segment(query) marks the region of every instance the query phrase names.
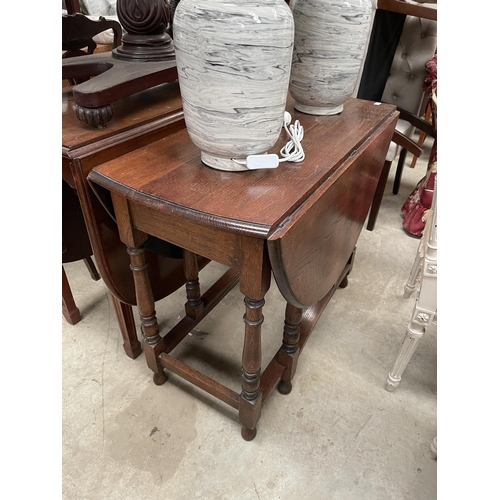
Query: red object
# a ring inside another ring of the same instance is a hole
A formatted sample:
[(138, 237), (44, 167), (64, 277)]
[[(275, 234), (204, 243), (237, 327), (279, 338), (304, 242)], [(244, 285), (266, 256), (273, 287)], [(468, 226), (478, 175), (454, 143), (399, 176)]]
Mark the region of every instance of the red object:
[(432, 125), (435, 131), (435, 139), (430, 154), (426, 175), (425, 177), (421, 179), (402, 207), (403, 219), (403, 226), (406, 231), (415, 236), (421, 237), (426, 224), (426, 214), (431, 206), (434, 190), (435, 177), (437, 173), (437, 54), (425, 64), (428, 74), (424, 82), (423, 87), (424, 92), (431, 92)]

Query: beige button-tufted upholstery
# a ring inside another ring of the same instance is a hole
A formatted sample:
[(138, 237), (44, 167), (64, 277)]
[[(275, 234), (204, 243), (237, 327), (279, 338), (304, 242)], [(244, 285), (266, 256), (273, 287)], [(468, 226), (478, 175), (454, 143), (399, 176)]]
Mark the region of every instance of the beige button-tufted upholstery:
[[(375, 99), (395, 105), (413, 115), (421, 115), (424, 94), (422, 88), (426, 75), (425, 65), (434, 55), (437, 49), (437, 22), (433, 20), (436, 16), (433, 10), (437, 10), (437, 0), (408, 0), (404, 2), (400, 0), (378, 0), (378, 8), (389, 13), (404, 13), (411, 12), (417, 14), (412, 16), (406, 15), (403, 27), (395, 21), (395, 31), (402, 29), (391, 64), (390, 71), (382, 58), (375, 59), (381, 66), (379, 74), (382, 78), (377, 79), (373, 72), (373, 64), (368, 73), (373, 80), (373, 87), (371, 93), (377, 97), (370, 97), (370, 80), (366, 80), (361, 97), (366, 94), (368, 99)], [(374, 197), (367, 225), (367, 230), (373, 230), (384, 193), (386, 184), (392, 161), (399, 156), (398, 168), (394, 180), (393, 193), (397, 194), (407, 152), (393, 141), (388, 150), (384, 167)], [(397, 122), (396, 130), (411, 140), (413, 128), (409, 122), (401, 119)], [(386, 32), (378, 30), (378, 40), (383, 42)], [(386, 48), (382, 42), (383, 50), (394, 50), (394, 46), (389, 44)], [(385, 22), (391, 22), (392, 18), (384, 17)], [(393, 43), (389, 36), (385, 41)], [(390, 75), (385, 78), (388, 70)], [(382, 91), (381, 86), (386, 80)], [(408, 4), (408, 9), (403, 8)], [(384, 25), (385, 30), (389, 29)], [(420, 4), (416, 9), (416, 4)]]
[[(437, 45), (437, 25), (436, 21), (407, 16), (396, 52), (394, 56), (390, 72), (382, 97), (383, 102), (393, 104), (410, 112), (418, 115), (422, 104), (423, 97), (422, 86), (426, 75), (425, 64), (435, 53)], [(408, 137), (413, 133), (413, 128), (407, 121), (399, 120), (396, 129)], [(399, 154), (401, 147), (392, 142), (386, 157), (386, 161), (392, 161)]]

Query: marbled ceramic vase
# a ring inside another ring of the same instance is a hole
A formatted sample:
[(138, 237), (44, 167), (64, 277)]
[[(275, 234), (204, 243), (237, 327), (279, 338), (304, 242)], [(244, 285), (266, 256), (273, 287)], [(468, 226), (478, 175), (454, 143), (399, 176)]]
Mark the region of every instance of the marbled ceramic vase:
[(173, 36), (180, 88), (187, 130), (193, 142), (200, 150), (203, 163), (216, 169), (232, 171), (247, 170), (247, 166), (232, 159), (244, 159), (249, 155), (266, 153), (277, 141), (282, 128), (290, 75), (293, 46), (294, 22), (290, 9), (284, 0), (180, 0), (176, 8), (173, 25)]
[(368, 42), (372, 13), (372, 0), (292, 0), (291, 7), (295, 22), (295, 35), (290, 87), (290, 92), (295, 101), (295, 108), (302, 112), (315, 115), (329, 115), (341, 113), (345, 102), (352, 96), (361, 70), (361, 66)]

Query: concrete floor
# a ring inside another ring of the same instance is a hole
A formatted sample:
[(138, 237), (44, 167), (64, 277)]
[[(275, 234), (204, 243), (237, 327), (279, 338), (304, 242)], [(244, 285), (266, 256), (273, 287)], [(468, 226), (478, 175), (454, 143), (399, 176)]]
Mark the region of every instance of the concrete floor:
[[(384, 389), (385, 379), (397, 355), (415, 300), (403, 298), (403, 290), (419, 241), (402, 231), (400, 207), (425, 171), (428, 149), (426, 142), (426, 153), (413, 170), (406, 167), (399, 195), (391, 194), (393, 167), (375, 231), (362, 230), (348, 287), (337, 291), (317, 325), (300, 359), (291, 394), (284, 396), (275, 391), (264, 406), (256, 437), (251, 443), (242, 440), (236, 411), (172, 374), (163, 386), (155, 386), (143, 354), (133, 361), (125, 355), (109, 295), (102, 281), (92, 282), (82, 262), (64, 266), (83, 320), (73, 327), (62, 320), (63, 358), (63, 465), (62, 486), (64, 500), (180, 500), (201, 498), (205, 500), (311, 500), (429, 500), (437, 497), (437, 462), (430, 457), (429, 445), (436, 434), (436, 326), (429, 328), (406, 370), (400, 386), (391, 394)], [(236, 288), (176, 350), (175, 355), (239, 392), (244, 303)], [(266, 298), (263, 329), (263, 367), (280, 345), (284, 303), (274, 283)], [(183, 290), (156, 304), (160, 325), (167, 328), (176, 322), (185, 300)], [(203, 289), (221, 273), (221, 266), (212, 263), (199, 275)]]

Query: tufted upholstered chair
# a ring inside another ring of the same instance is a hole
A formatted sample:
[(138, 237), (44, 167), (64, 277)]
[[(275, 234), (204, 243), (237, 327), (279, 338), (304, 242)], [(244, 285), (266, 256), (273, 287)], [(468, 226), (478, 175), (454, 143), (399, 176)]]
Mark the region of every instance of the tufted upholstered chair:
[[(422, 90), (422, 86), (426, 75), (425, 63), (432, 58), (437, 49), (437, 22), (430, 19), (407, 15), (404, 21), (401, 33), (397, 43), (387, 79), (381, 96), (376, 95), (370, 98), (395, 105), (409, 112), (418, 116), (422, 114), (422, 108), (425, 108), (424, 94)], [(412, 137), (414, 129), (409, 122), (399, 119), (396, 128), (397, 133), (393, 139), (388, 150), (384, 167), (374, 198), (368, 221), (367, 229), (373, 231), (384, 192), (392, 162), (399, 157), (393, 192), (397, 194), (407, 150), (418, 155), (421, 150), (413, 148), (403, 139)], [(430, 9), (435, 9), (436, 5), (426, 4), (421, 4)], [(371, 43), (377, 43), (372, 38)]]
[[(382, 97), (382, 101), (393, 104), (409, 112), (420, 116), (424, 98), (422, 87), (426, 75), (425, 64), (434, 55), (437, 45), (437, 26), (435, 21), (407, 16), (400, 39)], [(413, 134), (414, 128), (407, 122), (400, 119), (396, 129), (409, 138)], [(401, 146), (392, 142), (385, 160), (393, 161), (401, 150)]]

